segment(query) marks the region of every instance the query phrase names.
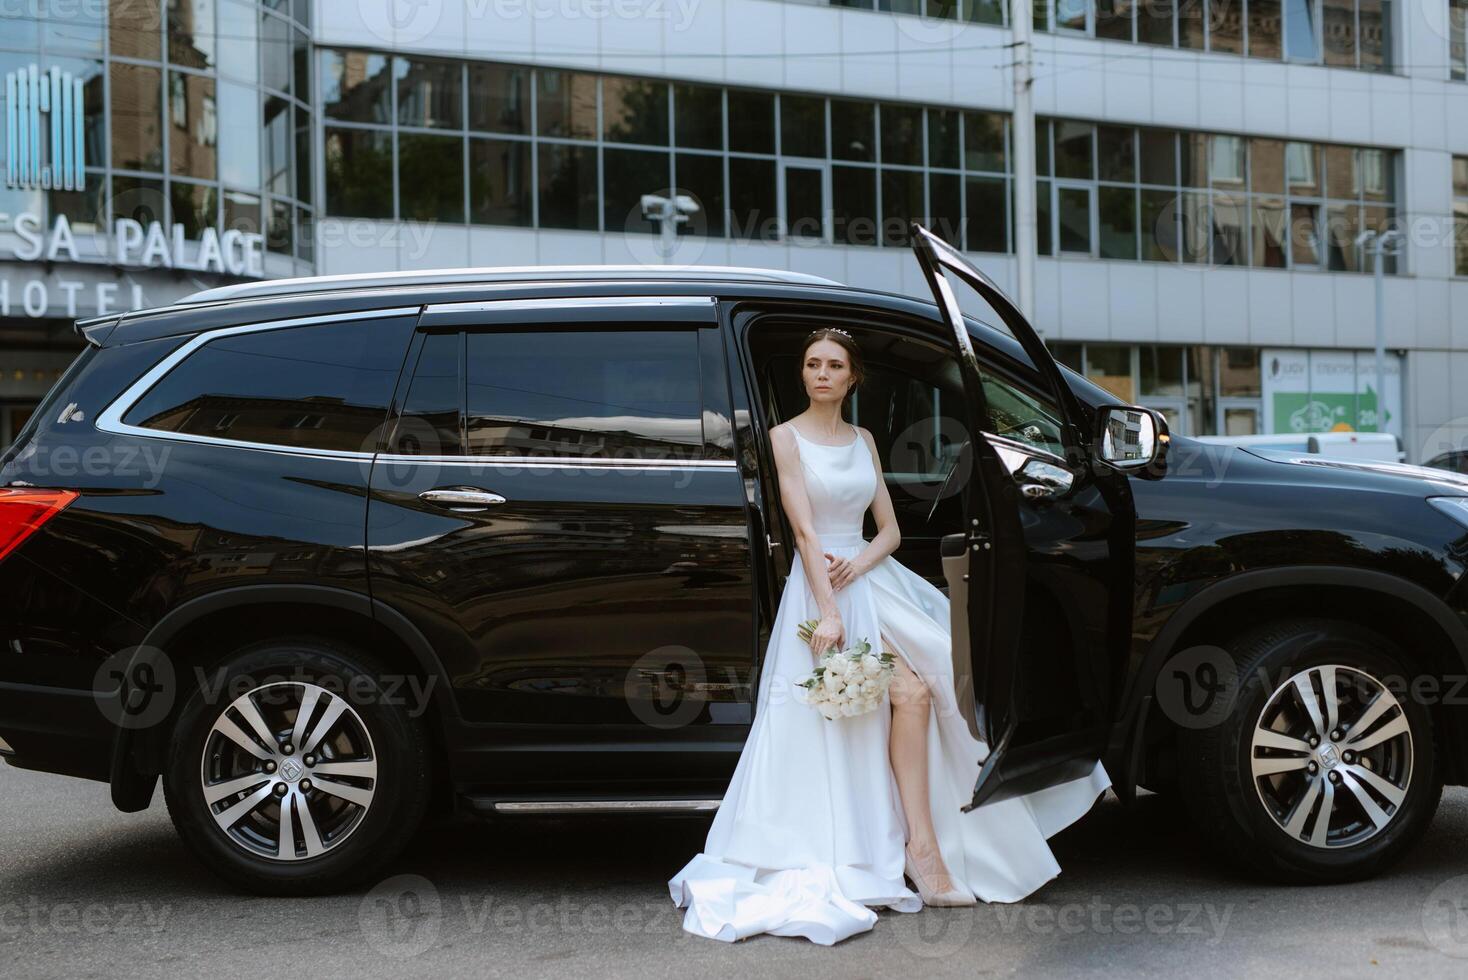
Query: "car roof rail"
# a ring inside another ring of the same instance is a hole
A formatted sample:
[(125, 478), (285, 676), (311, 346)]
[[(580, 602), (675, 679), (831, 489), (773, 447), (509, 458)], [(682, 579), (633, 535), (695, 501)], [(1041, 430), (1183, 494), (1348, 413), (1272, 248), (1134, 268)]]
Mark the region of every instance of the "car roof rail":
[(378, 273), (366, 273), (266, 280), (215, 287), (191, 294), (177, 301), (174, 306), (353, 289), (489, 283), (620, 280), (715, 281), (760, 282), (822, 286), (843, 286), (839, 282), (819, 276), (783, 270), (744, 267), (681, 265), (642, 266), (638, 265), (584, 265), (570, 266), (482, 267)]

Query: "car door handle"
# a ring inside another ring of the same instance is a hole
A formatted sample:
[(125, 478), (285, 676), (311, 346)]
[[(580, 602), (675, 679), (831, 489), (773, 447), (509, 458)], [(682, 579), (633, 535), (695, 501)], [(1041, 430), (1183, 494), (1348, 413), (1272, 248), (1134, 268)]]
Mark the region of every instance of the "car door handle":
[(481, 510), (488, 506), (506, 502), (506, 498), (496, 493), (472, 487), (452, 487), (432, 489), (423, 492), (418, 496), (425, 502), (456, 511), (465, 512)]

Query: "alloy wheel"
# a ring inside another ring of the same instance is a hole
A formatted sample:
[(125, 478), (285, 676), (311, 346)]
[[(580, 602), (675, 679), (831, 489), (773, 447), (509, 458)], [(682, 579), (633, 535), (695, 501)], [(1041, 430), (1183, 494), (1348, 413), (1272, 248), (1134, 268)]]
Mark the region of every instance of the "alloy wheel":
[(1262, 709), (1253, 731), (1249, 754), (1251, 774), (1261, 803), (1279, 828), (1294, 839), (1317, 848), (1330, 849), (1358, 845), (1378, 835), (1399, 814), (1412, 780), (1413, 736), (1403, 705), (1380, 680), (1362, 671), (1343, 665), (1319, 665), (1297, 672), (1277, 688)]
[(264, 685), (240, 696), (218, 715), (205, 741), (201, 772), (202, 795), (215, 823), (235, 845), (257, 856), (283, 861), (299, 861), (317, 857), (341, 845), (362, 822), (372, 805), (377, 785), (377, 759), (369, 733), (355, 709), (341, 696), (310, 683), (285, 682)]

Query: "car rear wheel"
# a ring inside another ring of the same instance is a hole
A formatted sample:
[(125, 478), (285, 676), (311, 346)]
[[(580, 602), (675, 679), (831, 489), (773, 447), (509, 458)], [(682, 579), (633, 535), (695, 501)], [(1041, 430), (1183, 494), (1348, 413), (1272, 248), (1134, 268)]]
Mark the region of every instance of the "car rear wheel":
[(301, 638), (258, 643), (233, 654), (186, 703), (178, 719), (164, 787), (171, 816), (182, 837), (214, 871), (239, 886), (266, 894), (304, 894), (341, 889), (378, 871), (399, 853), (421, 822), (429, 791), (427, 740), (406, 706), (386, 696), (383, 669), (372, 658), (321, 639)]
[(1230, 711), (1217, 725), (1180, 733), (1180, 784), (1193, 819), (1210, 845), (1222, 845), (1225, 857), (1291, 881), (1342, 881), (1371, 876), (1395, 860), (1417, 839), (1435, 812), (1442, 790), (1431, 711), (1409, 695), (1411, 677), (1401, 652), (1385, 637), (1360, 627), (1327, 620), (1300, 619), (1268, 625), (1240, 637), (1229, 646), (1238, 672), (1238, 688)]

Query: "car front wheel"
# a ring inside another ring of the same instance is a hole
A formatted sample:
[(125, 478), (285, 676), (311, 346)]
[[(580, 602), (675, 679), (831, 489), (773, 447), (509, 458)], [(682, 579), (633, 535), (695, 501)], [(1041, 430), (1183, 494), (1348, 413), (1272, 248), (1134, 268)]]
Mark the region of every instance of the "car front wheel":
[(376, 872), (399, 853), (421, 821), (429, 789), (427, 745), (421, 726), (403, 706), (384, 696), (382, 667), (361, 653), (314, 637), (257, 643), (232, 655), (187, 702), (179, 716), (164, 788), (170, 813), (181, 836), (215, 872), (241, 887), (266, 894), (306, 894), (340, 889)]
[(1326, 882), (1368, 877), (1398, 858), (1419, 836), (1436, 810), (1442, 789), (1431, 711), (1407, 695), (1411, 679), (1401, 652), (1387, 638), (1356, 626), (1327, 620), (1299, 619), (1258, 628), (1230, 644), (1239, 683), (1231, 710), (1215, 725), (1180, 734), (1180, 782), (1193, 818), (1209, 844), (1222, 845), (1224, 856), (1287, 880)]

